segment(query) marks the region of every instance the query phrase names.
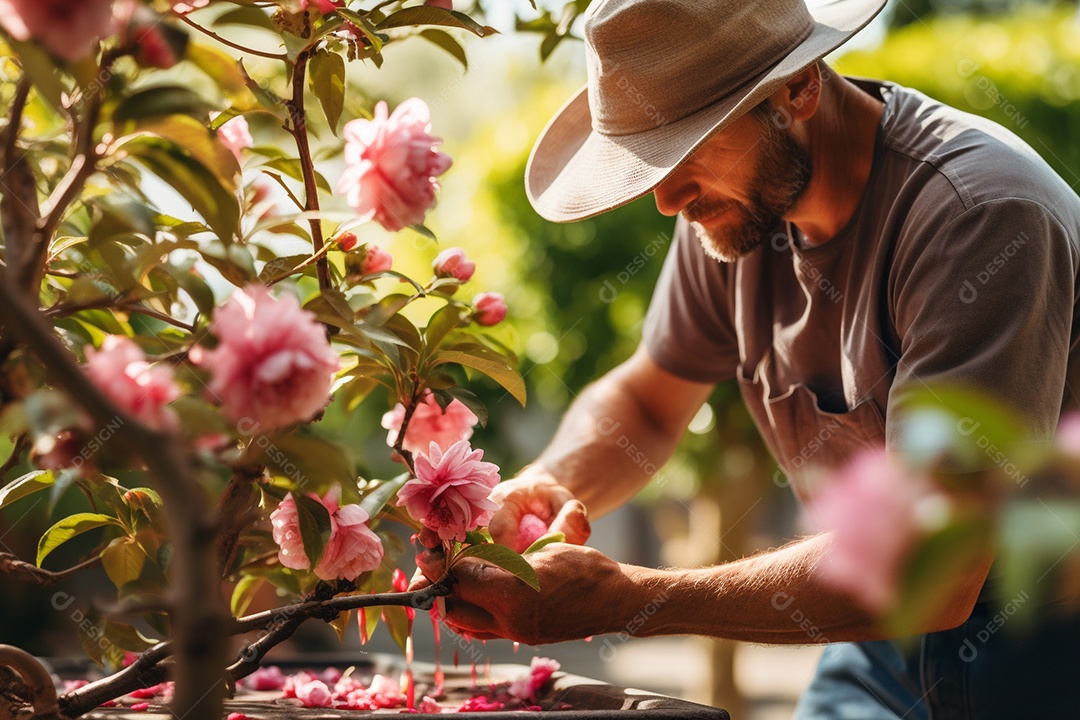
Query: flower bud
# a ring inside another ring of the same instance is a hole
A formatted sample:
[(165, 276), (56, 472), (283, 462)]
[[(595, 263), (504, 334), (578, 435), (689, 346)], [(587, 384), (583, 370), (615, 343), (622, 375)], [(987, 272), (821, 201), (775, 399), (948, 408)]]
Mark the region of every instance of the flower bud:
[(348, 252), (354, 249), (358, 242), (356, 234), (352, 232), (343, 232), (336, 237), (334, 241), (343, 252)]
[(490, 292), (477, 294), (473, 301), (473, 318), (479, 325), (492, 326), (498, 324), (506, 317), (508, 309), (503, 297), (500, 293)]
[(383, 250), (377, 245), (373, 243), (368, 243), (366, 247), (366, 251), (362, 266), (362, 271), (364, 275), (369, 275), (390, 270), (392, 266), (393, 258), (389, 253)]
[(462, 282), (467, 282), (475, 272), (475, 263), (468, 260), (462, 248), (453, 247), (440, 252), (433, 262), (433, 268), (437, 277), (442, 278), (452, 277)]

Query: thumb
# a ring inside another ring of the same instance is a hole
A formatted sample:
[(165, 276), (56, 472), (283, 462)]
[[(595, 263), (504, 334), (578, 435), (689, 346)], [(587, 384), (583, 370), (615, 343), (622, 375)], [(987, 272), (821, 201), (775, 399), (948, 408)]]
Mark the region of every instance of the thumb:
[(549, 527), (549, 532), (562, 532), (568, 544), (582, 545), (588, 540), (591, 534), (591, 527), (587, 515), (587, 509), (581, 501), (574, 499), (565, 503)]

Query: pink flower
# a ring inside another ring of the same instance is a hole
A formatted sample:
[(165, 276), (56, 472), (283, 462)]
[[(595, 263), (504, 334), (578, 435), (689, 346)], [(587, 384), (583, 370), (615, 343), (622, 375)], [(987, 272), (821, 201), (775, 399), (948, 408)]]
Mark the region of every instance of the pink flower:
[(474, 297), (473, 303), (474, 313), (473, 317), (478, 324), (486, 326), (496, 325), (506, 317), (508, 309), (503, 297), (500, 293), (490, 292), (483, 292)]
[(235, 422), (244, 422), (247, 431), (275, 429), (299, 421), (308, 420), (326, 405), (338, 359), (330, 346), (323, 328), (312, 313), (302, 310), (294, 295), (285, 295), (276, 301), (264, 285), (252, 285), (232, 295), (214, 316), (211, 328), (220, 341), (214, 350), (197, 349), (191, 353), (191, 361), (209, 368), (212, 376), (209, 391), (221, 400), (226, 415)]
[(530, 668), (530, 674), (514, 680), (508, 688), (510, 694), (523, 701), (537, 702), (539, 695), (549, 683), (554, 673), (560, 669), (560, 664), (552, 659), (533, 656)]
[[(246, 119), (241, 115), (237, 115), (224, 122), (217, 130), (218, 139), (236, 156), (238, 163), (243, 161), (242, 149), (253, 147), (254, 142)], [(211, 118), (215, 117), (220, 113), (212, 113)]]
[(251, 675), (244, 679), (243, 683), (245, 687), (256, 691), (279, 690), (285, 686), (286, 677), (278, 666), (268, 666), (256, 669)]
[[(410, 420), (403, 447), (415, 455), (424, 453), (433, 442), (444, 450), (456, 442), (469, 439), (472, 435), (474, 425), (478, 423), (478, 418), (467, 406), (455, 399), (450, 402), (444, 412), (429, 390), (416, 408)], [(387, 443), (391, 448), (396, 444), (405, 413), (405, 406), (399, 402), (393, 410), (383, 415), (381, 425), (388, 430)]]
[(519, 553), (523, 552), (537, 540), (548, 533), (548, 524), (537, 515), (530, 513), (525, 513), (521, 518), (518, 525), (518, 533), (515, 539), (513, 550)]
[(434, 149), (442, 140), (430, 134), (430, 113), (426, 104), (418, 98), (411, 98), (401, 103), (389, 117), (386, 102), (378, 102), (373, 120), (352, 120), (344, 126), (346, 168), (337, 185), (337, 191), (344, 196), (363, 221), (374, 219), (389, 231), (397, 231), (406, 226), (423, 222), (426, 211), (435, 204), (438, 182), (434, 179), (449, 168), (452, 162), (449, 156)]
[(210, 0), (188, 0), (185, 2), (173, 2), (173, 11), (179, 14), (185, 14), (193, 11), (196, 9), (207, 6)]
[(397, 505), (404, 505), (411, 516), (445, 540), (451, 538), (464, 541), (468, 532), (488, 523), (498, 505), (489, 498), (491, 491), (500, 480), (497, 465), (481, 461), (483, 450), (472, 450), (467, 441), (463, 440), (455, 443), (444, 453), (435, 442), (430, 443), (429, 455), (417, 455), (415, 459), (416, 477), (408, 480), (398, 493)]
[(331, 692), (325, 683), (319, 680), (312, 680), (305, 683), (300, 684), (295, 687), (295, 695), (302, 703), (304, 707), (330, 707), (334, 704)]
[(111, 335), (104, 339), (98, 351), (88, 346), (86, 350), (87, 360), (84, 367), (91, 380), (113, 403), (145, 424), (158, 429), (172, 428), (176, 426), (176, 415), (166, 406), (178, 397), (180, 392), (174, 381), (172, 368), (166, 365), (150, 365), (140, 347), (132, 340), (123, 336)]
[(313, 5), (323, 14), (331, 12), (338, 8), (343, 6), (342, 0), (300, 0), (300, 6), (302, 10), (308, 9), (310, 5)]
[(1080, 412), (1072, 412), (1061, 418), (1058, 425), (1055, 441), (1055, 444), (1060, 451), (1073, 455), (1080, 455)]
[(390, 253), (383, 250), (377, 245), (369, 242), (366, 246), (364, 258), (362, 265), (362, 271), (363, 275), (369, 275), (390, 270), (392, 266), (393, 259)]
[[(342, 579), (353, 580), (364, 572), (375, 569), (380, 565), (384, 553), (381, 541), (367, 526), (368, 514), (358, 505), (347, 505), (339, 508), (331, 492), (321, 499), (312, 493), (308, 496), (324, 504), (330, 517), (331, 532), (322, 557), (313, 572), (323, 580)], [(310, 569), (310, 561), (304, 549), (296, 503), (289, 492), (271, 515), (272, 532), (275, 542), (280, 546), (279, 561), (286, 567), (298, 570)]]
[(468, 260), (462, 248), (453, 247), (440, 252), (433, 262), (433, 267), (436, 275), (441, 278), (453, 277), (462, 282), (467, 282), (475, 272), (475, 263)]
[(133, 28), (133, 38), (136, 45), (135, 58), (140, 66), (150, 68), (168, 69), (176, 65), (179, 59), (163, 33), (156, 25)]
[(912, 477), (890, 462), (883, 448), (864, 450), (842, 468), (834, 479), (811, 498), (806, 510), (814, 530), (832, 530), (832, 546), (830, 554), (821, 565), (821, 573), (826, 582), (851, 594), (868, 609), (879, 612), (889, 609), (895, 598), (900, 573), (912, 548), (923, 533), (941, 524), (948, 515), (948, 502), (921, 477)]
[(438, 703), (438, 702), (429, 696), (425, 695), (418, 706), (418, 710), (420, 713), (431, 714), (439, 714), (443, 713), (443, 708)]
[(69, 0), (0, 0), (0, 24), (15, 40), (24, 41), (32, 38), (41, 43), (48, 51), (64, 60), (72, 61), (81, 59), (91, 54), (98, 39), (112, 32), (112, 0), (80, 0), (76, 3)]

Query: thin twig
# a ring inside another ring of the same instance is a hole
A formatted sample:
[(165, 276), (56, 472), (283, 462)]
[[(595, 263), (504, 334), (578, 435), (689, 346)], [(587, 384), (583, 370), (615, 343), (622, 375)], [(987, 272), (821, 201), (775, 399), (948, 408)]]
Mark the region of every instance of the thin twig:
[[(318, 192), (306, 124), (305, 107), (305, 84), (307, 65), (311, 50), (304, 50), (298, 56), (293, 69), (292, 88), (292, 96), (286, 103), (290, 116), (290, 125), (289, 130), (296, 142), (303, 176), (306, 202), (303, 210), (311, 212), (319, 210)], [(309, 219), (314, 254), (318, 256), (324, 245), (321, 222), (316, 216)], [(317, 275), (320, 289), (325, 290), (331, 287), (328, 261), (322, 256), (317, 263)]]
[(33, 564), (21, 560), (13, 554), (8, 552), (0, 552), (0, 572), (21, 576), (43, 587), (49, 587), (63, 579), (102, 562), (99, 554), (91, 557), (76, 565), (61, 571), (51, 571), (40, 568)]
[(285, 191), (290, 199), (292, 200), (299, 210), (303, 212), (305, 209), (304, 205), (296, 196), (284, 181), (281, 176), (275, 173), (263, 173), (278, 183)]
[(184, 14), (177, 14), (178, 18), (191, 27), (202, 33), (227, 46), (245, 53), (261, 57), (282, 61), (287, 61), (289, 57), (285, 54), (267, 52), (244, 46), (229, 40), (214, 32), (196, 23)]
[(398, 433), (393, 449), (403, 460), (408, 470), (415, 476), (415, 471), (412, 457), (412, 453), (404, 448), (405, 439), (409, 424), (419, 403), (424, 391), (423, 387), (416, 383), (413, 394), (405, 408), (405, 412)]
[(22, 452), (25, 446), (28, 437), (24, 434), (18, 437), (10, 455), (6, 461), (0, 467), (0, 480), (4, 477), (9, 470), (19, 464)]

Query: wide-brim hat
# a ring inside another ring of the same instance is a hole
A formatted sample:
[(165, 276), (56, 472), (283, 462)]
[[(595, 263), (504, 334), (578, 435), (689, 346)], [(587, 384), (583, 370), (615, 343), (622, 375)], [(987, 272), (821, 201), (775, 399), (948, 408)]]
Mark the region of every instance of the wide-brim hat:
[(600, 0), (587, 11), (584, 28), (588, 83), (555, 114), (535, 144), (526, 169), (526, 191), (535, 210), (545, 218), (559, 223), (584, 219), (622, 205), (649, 193), (679, 167), (702, 143), (779, 89), (784, 83), (845, 42), (881, 11), (887, 0), (837, 0), (809, 9), (802, 0)]

